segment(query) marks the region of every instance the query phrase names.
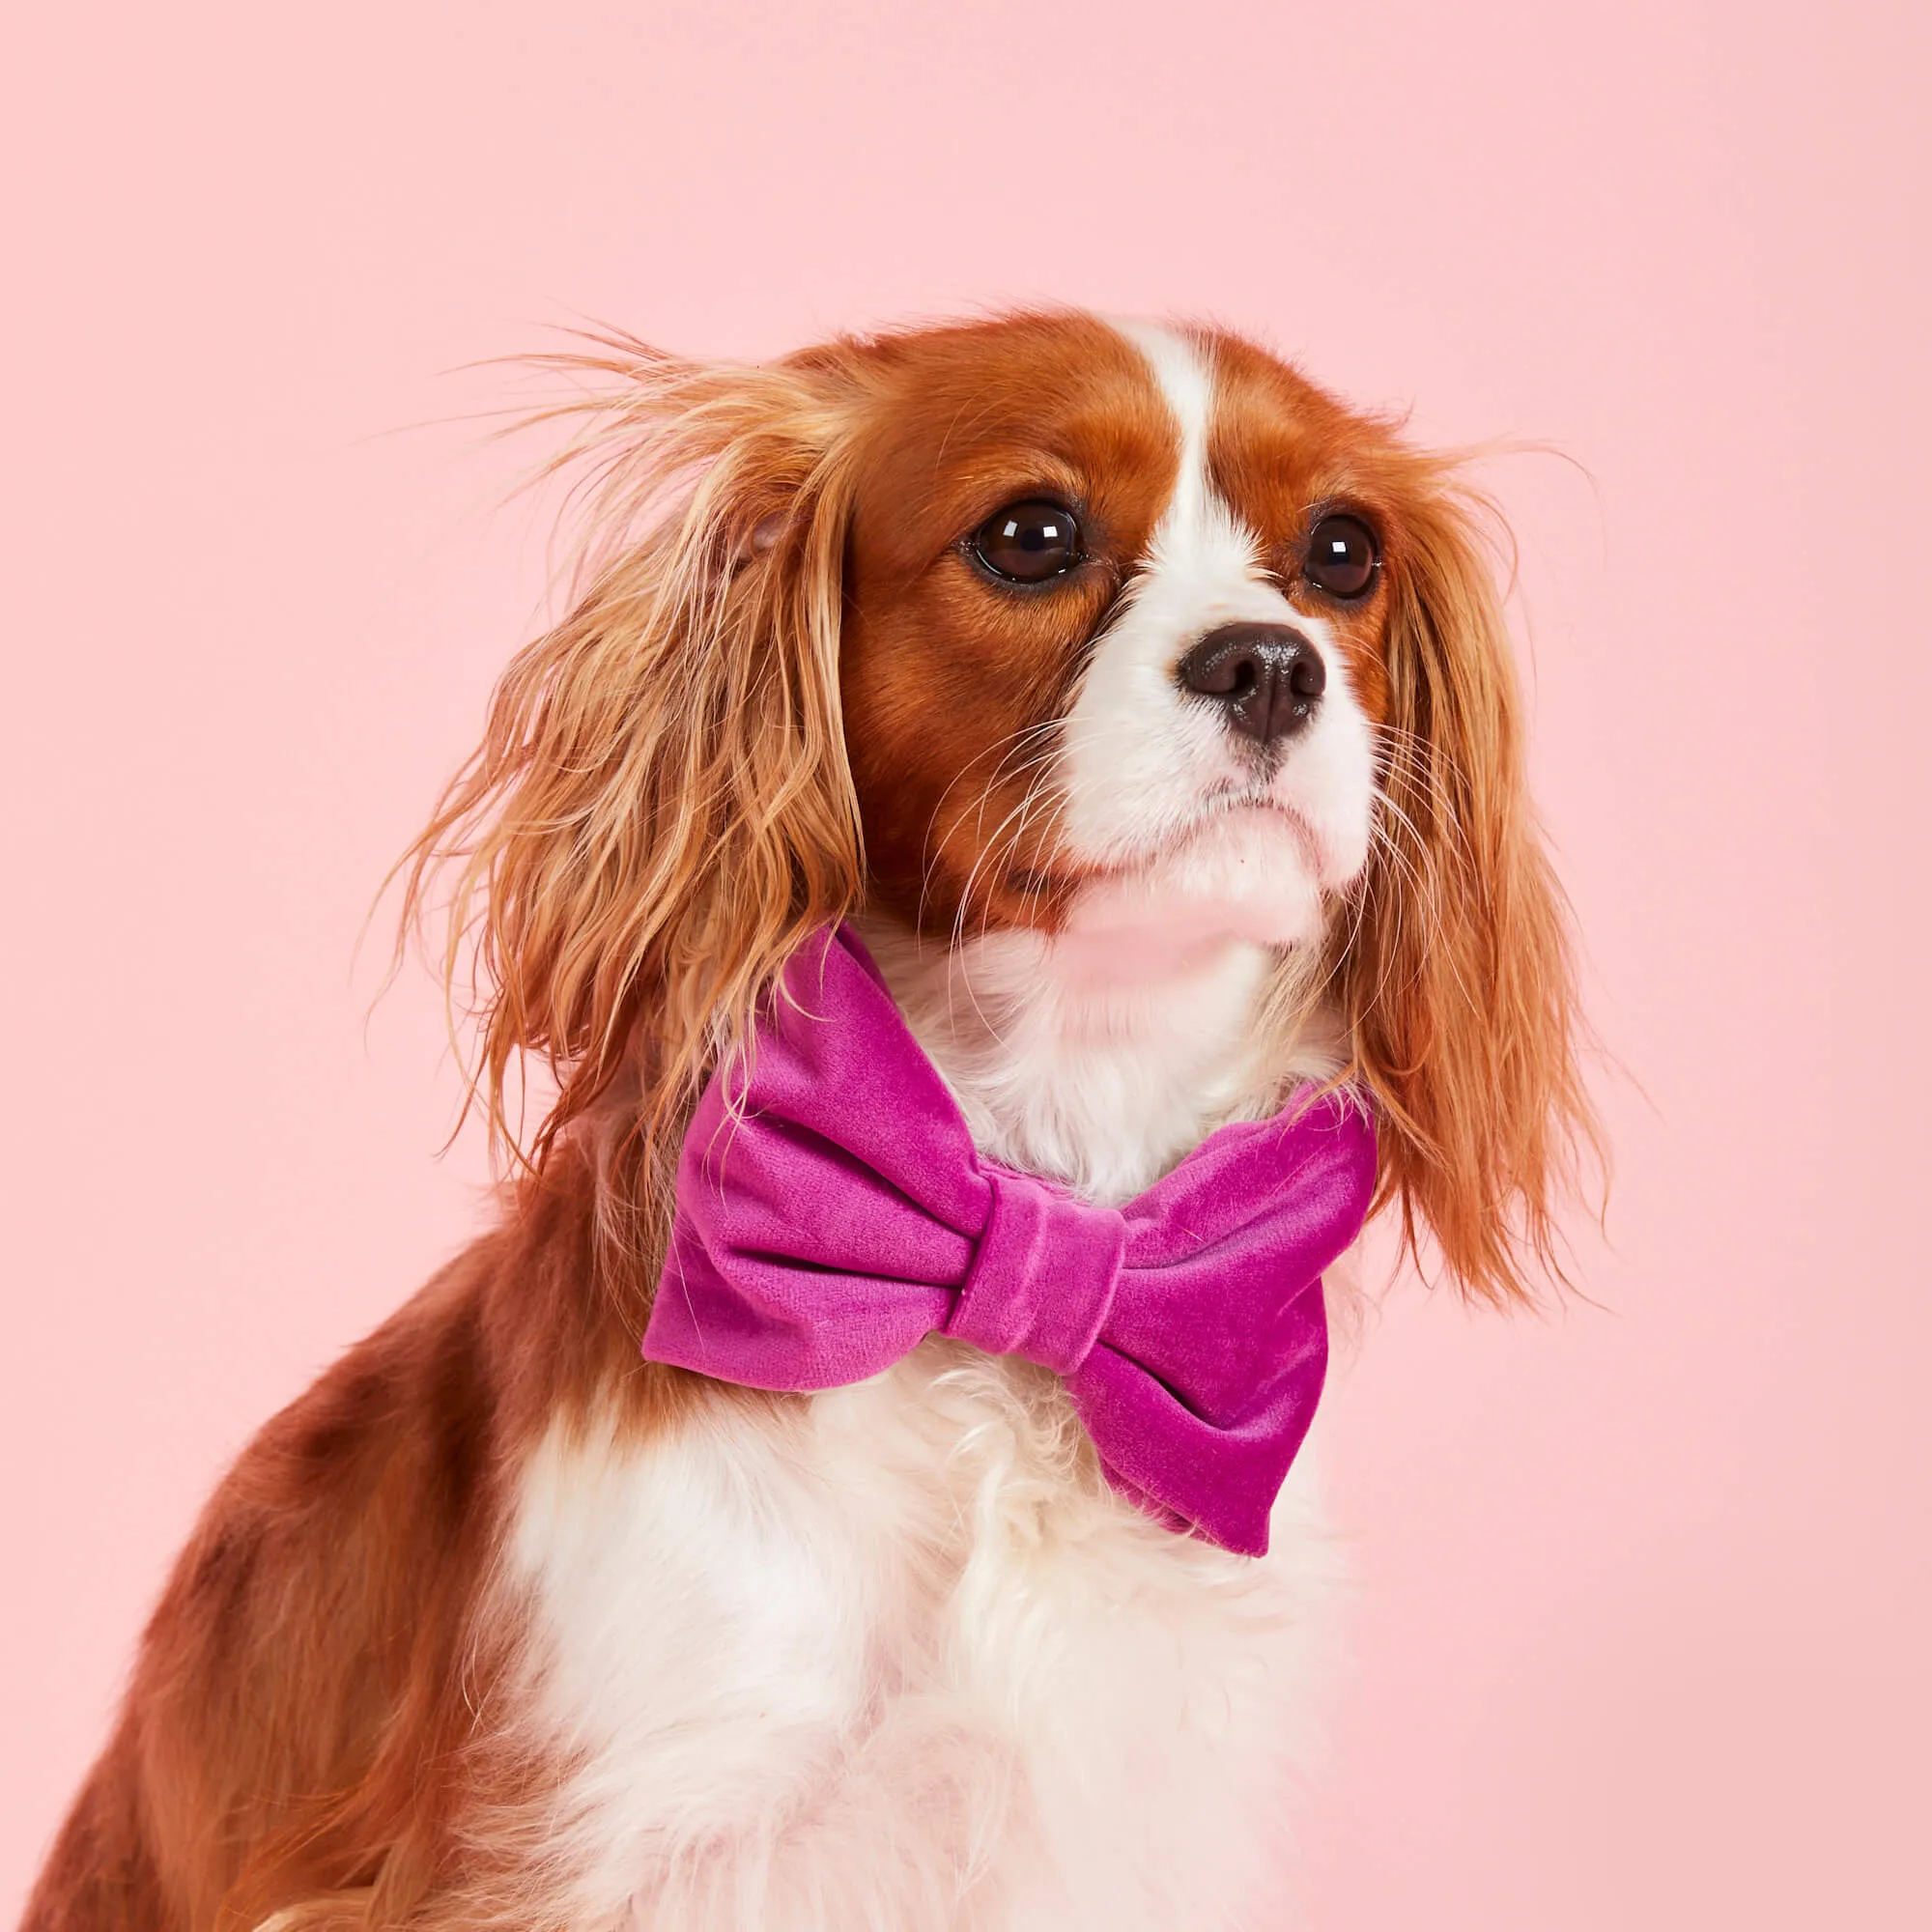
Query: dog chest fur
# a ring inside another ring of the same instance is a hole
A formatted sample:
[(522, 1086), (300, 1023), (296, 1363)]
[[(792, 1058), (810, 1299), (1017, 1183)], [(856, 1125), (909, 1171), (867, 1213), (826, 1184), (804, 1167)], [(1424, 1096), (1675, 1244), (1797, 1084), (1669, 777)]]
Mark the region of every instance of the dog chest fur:
[(1106, 1490), (1064, 1397), (1049, 1377), (934, 1341), (882, 1378), (808, 1400), (707, 1411), (669, 1440), (626, 1450), (599, 1432), (547, 1440), (524, 1473), (512, 1568), (538, 1615), (530, 1719), (573, 1766), (554, 1809), (549, 1880), (570, 1926), (912, 1928), (1234, 1926), (1277, 1881), (1289, 1773), (1309, 1745), (1337, 1563), (1318, 1519), (1306, 1453), (1276, 1508), (1269, 1557), (1242, 1560), (1154, 1526)]

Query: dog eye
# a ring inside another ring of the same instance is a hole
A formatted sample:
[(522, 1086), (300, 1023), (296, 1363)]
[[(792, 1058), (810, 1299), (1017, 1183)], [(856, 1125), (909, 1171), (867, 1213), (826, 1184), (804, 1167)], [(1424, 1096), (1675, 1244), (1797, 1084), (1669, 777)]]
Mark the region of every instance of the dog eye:
[(1038, 583), (1066, 571), (1080, 560), (1078, 525), (1063, 506), (1044, 500), (1027, 499), (1003, 508), (979, 527), (969, 542), (976, 558), (996, 575), (1017, 583)]
[(1346, 515), (1334, 515), (1323, 518), (1311, 533), (1304, 572), (1308, 582), (1330, 596), (1346, 600), (1360, 597), (1371, 587), (1381, 561), (1375, 533), (1360, 519)]

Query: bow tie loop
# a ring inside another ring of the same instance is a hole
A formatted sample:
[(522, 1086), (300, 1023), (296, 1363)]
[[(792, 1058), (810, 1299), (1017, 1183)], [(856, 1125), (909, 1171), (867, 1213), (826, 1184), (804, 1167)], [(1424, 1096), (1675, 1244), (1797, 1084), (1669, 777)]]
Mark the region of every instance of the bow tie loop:
[(1019, 1354), (1064, 1377), (1071, 1377), (1089, 1357), (1112, 1309), (1127, 1239), (1126, 1221), (1118, 1211), (1078, 1202), (1030, 1176), (989, 1167), (983, 1171), (992, 1192), (992, 1208), (970, 1271), (944, 1324), (944, 1332), (992, 1354)]

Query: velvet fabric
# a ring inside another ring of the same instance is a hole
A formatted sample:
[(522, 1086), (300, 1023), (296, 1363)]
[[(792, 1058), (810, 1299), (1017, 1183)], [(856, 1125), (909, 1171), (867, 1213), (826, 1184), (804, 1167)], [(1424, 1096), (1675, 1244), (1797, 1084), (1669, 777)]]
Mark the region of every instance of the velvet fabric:
[(1358, 1234), (1375, 1187), (1374, 1127), (1358, 1100), (1344, 1094), (1303, 1093), (1276, 1118), (1224, 1125), (1151, 1188), (1117, 1210), (981, 1157), (947, 1087), (913, 1037), (862, 942), (842, 925), (802, 950), (760, 1019), (748, 1082), (742, 1057), (715, 1076), (696, 1111), (682, 1150), (671, 1242), (642, 1347), (644, 1355), (739, 1384), (800, 1392), (848, 1384), (883, 1372), (934, 1331), (1042, 1364), (1062, 1378), (1111, 1483), (1165, 1522), (1244, 1554), (1266, 1549), (1268, 1513), (1307, 1431), (1322, 1385), (1327, 1350), (1321, 1272)]

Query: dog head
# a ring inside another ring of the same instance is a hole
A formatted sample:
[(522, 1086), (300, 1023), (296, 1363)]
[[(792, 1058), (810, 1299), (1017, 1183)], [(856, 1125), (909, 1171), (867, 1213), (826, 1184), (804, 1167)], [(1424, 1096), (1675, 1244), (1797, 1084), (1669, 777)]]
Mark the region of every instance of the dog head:
[(415, 850), (414, 895), (438, 861), (457, 859), (456, 925), (474, 924), (484, 986), (480, 1077), (500, 1123), (504, 1079), (523, 1053), (547, 1058), (558, 1087), (535, 1152), (628, 1067), (642, 1081), (644, 1134), (668, 1136), (792, 950), (815, 927), (864, 907), (948, 947), (1020, 927), (1052, 935), (1098, 973), (1130, 980), (1233, 940), (1263, 944), (1295, 966), (1260, 1023), (1293, 1027), (1319, 1007), (1382, 1120), (1381, 1199), (1471, 1293), (1500, 1299), (1525, 1291), (1527, 1258), (1548, 1259), (1553, 1201), (1591, 1124), (1577, 1066), (1566, 923), (1524, 793), (1521, 710), (1479, 498), (1438, 459), (1235, 335), (1051, 313), (836, 341), (765, 368), (692, 365), (617, 339), (567, 362), (599, 382), (560, 460), (587, 466), (587, 538), (568, 615), (517, 659), (497, 695), (486, 739)]

